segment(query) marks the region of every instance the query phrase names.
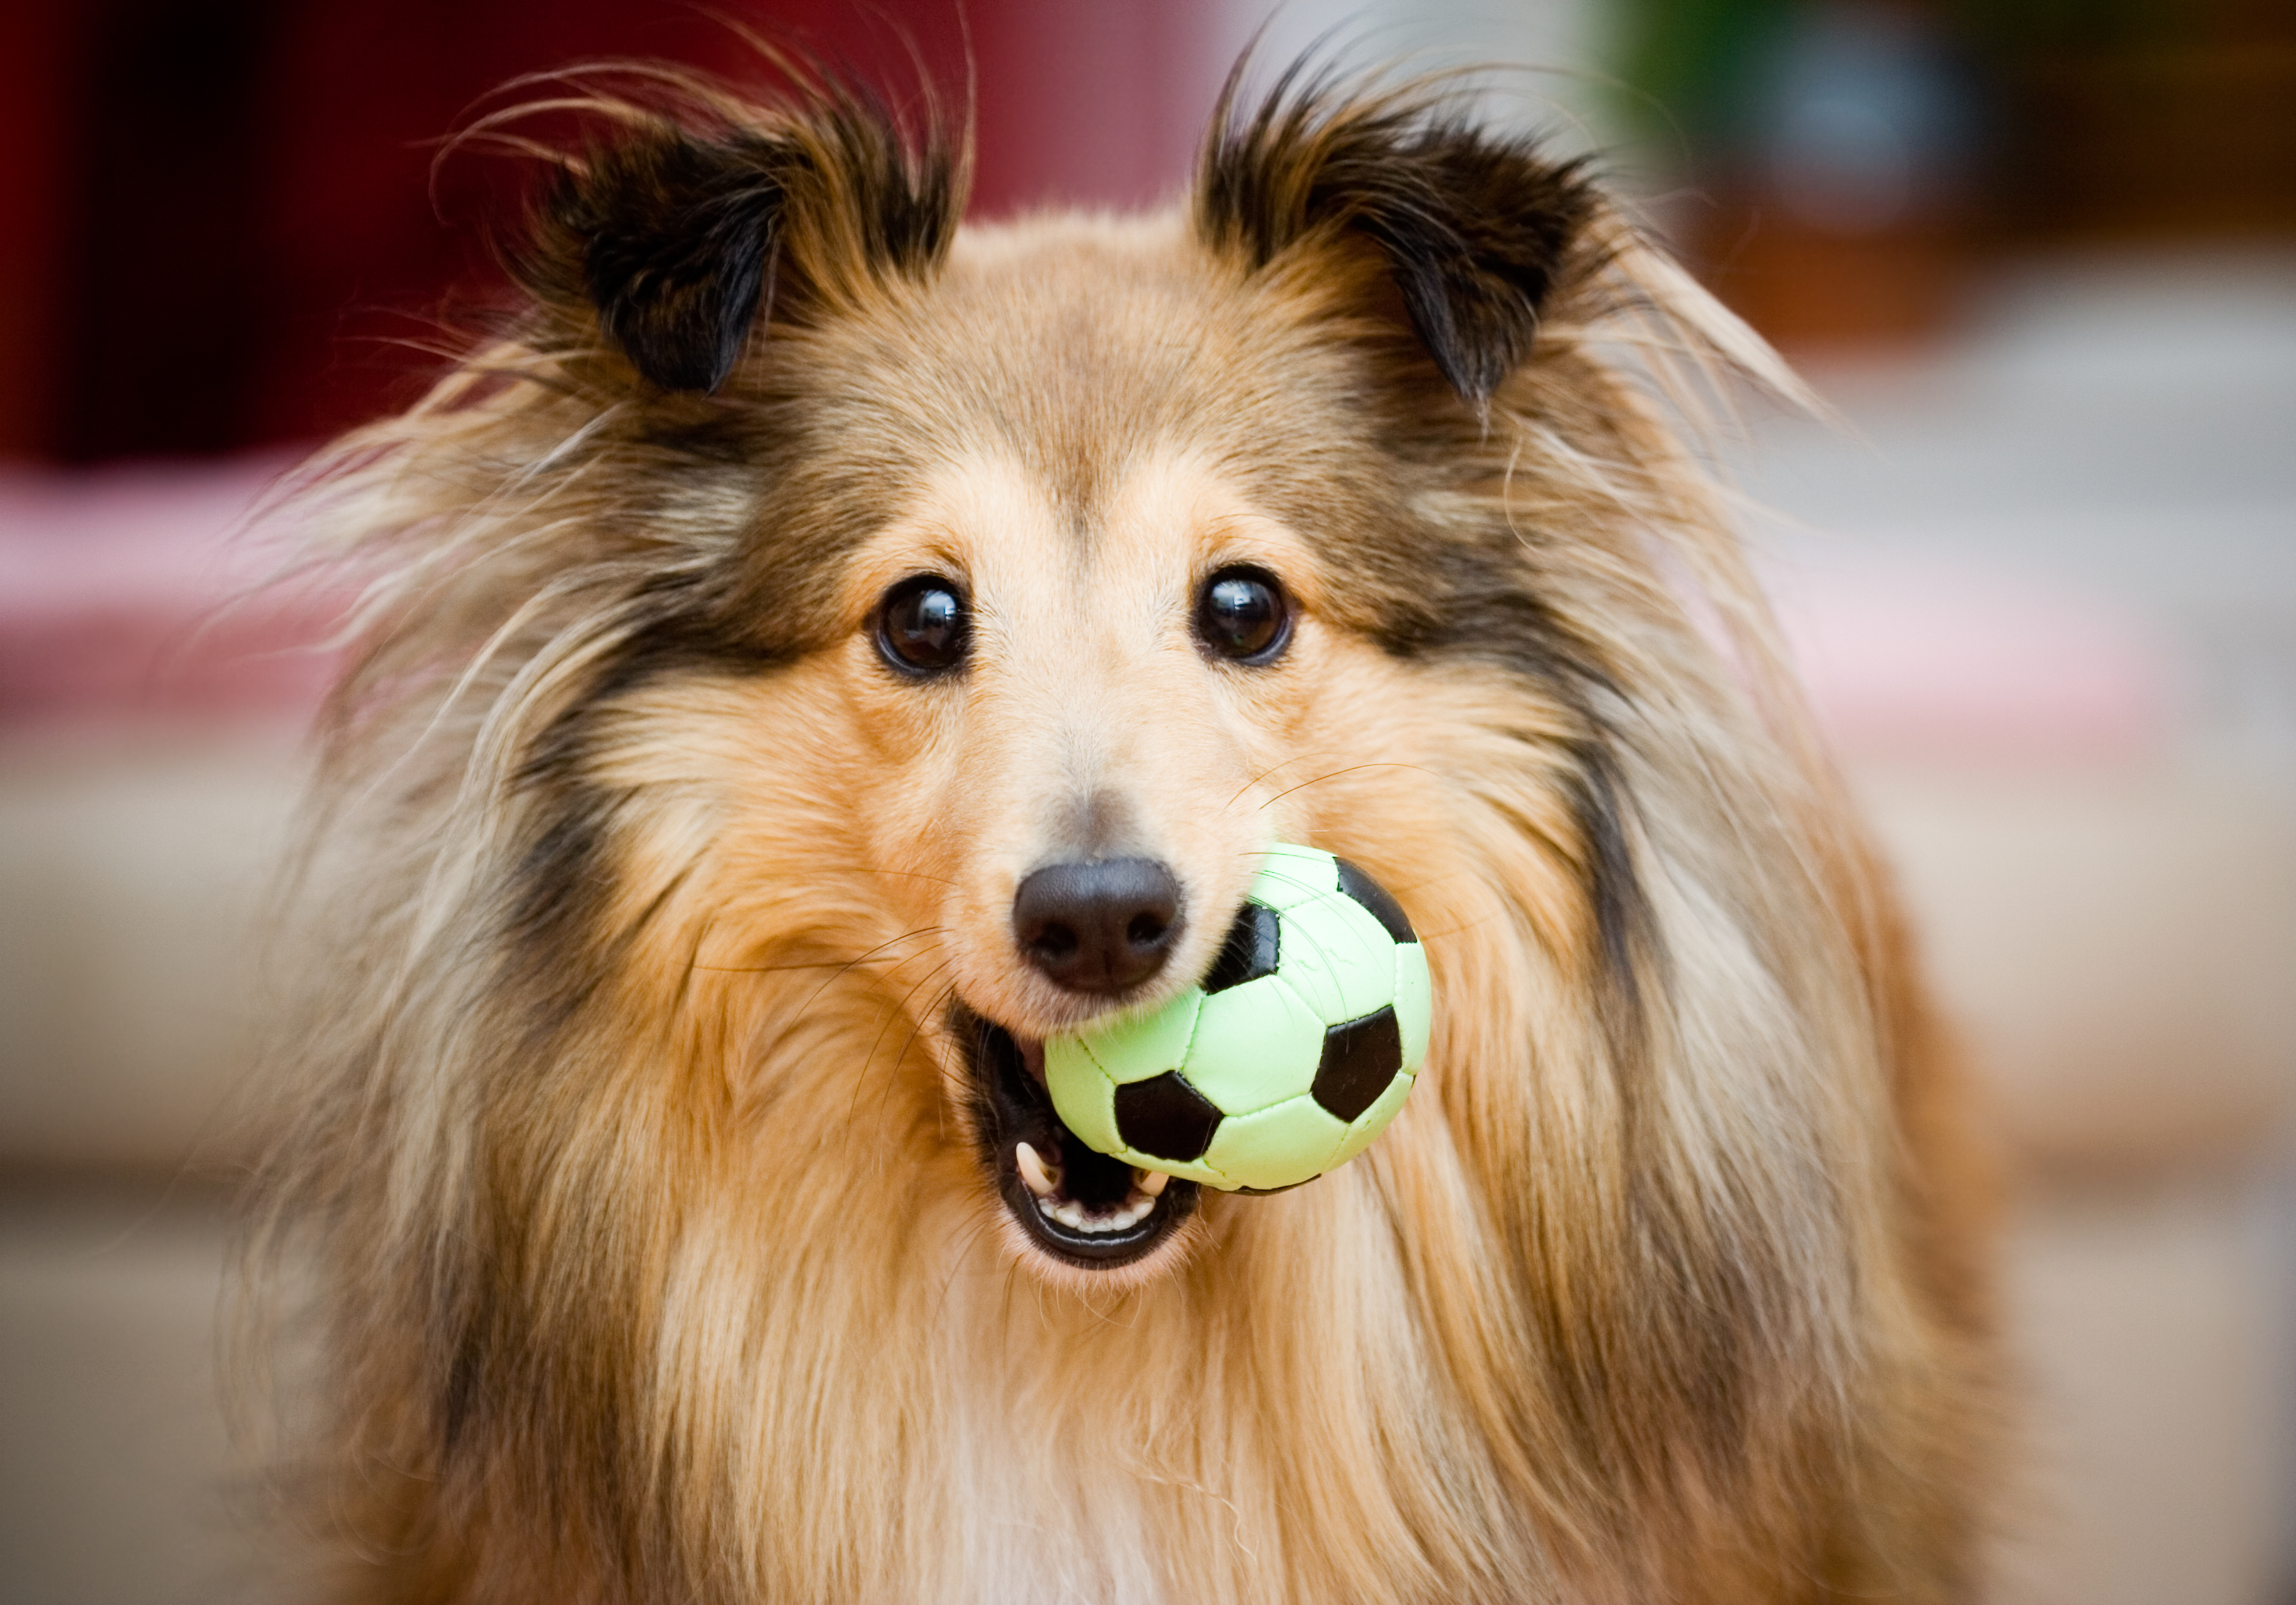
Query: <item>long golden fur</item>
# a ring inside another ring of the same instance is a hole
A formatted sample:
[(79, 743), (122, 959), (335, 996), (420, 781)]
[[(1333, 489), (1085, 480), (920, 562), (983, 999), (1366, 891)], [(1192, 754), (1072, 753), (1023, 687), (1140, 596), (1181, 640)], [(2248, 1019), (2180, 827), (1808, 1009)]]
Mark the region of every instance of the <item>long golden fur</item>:
[[(526, 307), (412, 409), (335, 447), (306, 504), (372, 581), (315, 811), (314, 1000), (291, 1041), (306, 1090), (265, 1184), (275, 1232), (311, 1254), (330, 1375), (315, 1486), (348, 1597), (412, 1601), (1940, 1601), (1972, 1598), (1991, 1437), (1980, 1181), (1884, 880), (1816, 746), (1718, 494), (1679, 438), (1685, 407), (1734, 372), (1792, 389), (1765, 349), (1634, 233), (1581, 174), (1469, 122), (1443, 92), (1290, 78), (1256, 110), (1223, 108), (1189, 208), (1136, 219), (1055, 216), (961, 230), (964, 159), (829, 86), (758, 104), (709, 86), (629, 73), (584, 97), (609, 135), (555, 166), (519, 258)], [(1103, 1009), (1029, 970), (1009, 929), (1015, 881), (1048, 855), (1143, 843), (1176, 868), (1196, 911), (1150, 1002), (1202, 971), (1267, 839), (1322, 845), (1369, 868), (1424, 931), (1438, 1005), (1420, 1092), (1362, 1159), (1281, 1197), (1204, 1196), (1150, 1254), (1114, 1270), (1070, 1265), (1033, 1244), (1000, 1197), (964, 1022), (1040, 1036)], [(927, 684), (890, 671), (869, 636), (879, 594), (916, 572), (956, 576), (974, 609), (968, 666)], [(1281, 661), (1243, 668), (1191, 648), (1190, 588), (1238, 561), (1282, 577), (1298, 616)]]

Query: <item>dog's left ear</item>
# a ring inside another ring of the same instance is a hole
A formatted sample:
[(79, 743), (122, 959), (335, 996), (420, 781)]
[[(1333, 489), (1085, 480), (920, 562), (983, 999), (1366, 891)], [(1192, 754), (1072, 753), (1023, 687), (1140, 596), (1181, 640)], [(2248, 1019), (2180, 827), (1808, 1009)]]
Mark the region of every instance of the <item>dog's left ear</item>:
[(1406, 94), (1340, 99), (1312, 84), (1294, 94), (1289, 77), (1245, 123), (1235, 122), (1225, 96), (1200, 166), (1195, 198), (1197, 233), (1213, 250), (1242, 251), (1255, 270), (1292, 251), (1355, 236), (1372, 242), (1382, 254), (1414, 331), (1451, 387), (1479, 409), (1531, 351), (1543, 307), (1570, 265), (1571, 254), (1601, 206), (1577, 164), (1547, 162), (1527, 139), (1492, 135)]

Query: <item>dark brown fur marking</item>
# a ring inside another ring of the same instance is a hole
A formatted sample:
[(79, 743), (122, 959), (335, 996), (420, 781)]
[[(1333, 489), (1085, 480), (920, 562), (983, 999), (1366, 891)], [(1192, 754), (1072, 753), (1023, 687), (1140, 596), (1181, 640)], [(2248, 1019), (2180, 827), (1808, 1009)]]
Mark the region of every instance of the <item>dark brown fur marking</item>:
[(1525, 139), (1496, 136), (1406, 94), (1367, 104), (1302, 66), (1295, 66), (1243, 123), (1234, 119), (1236, 80), (1231, 79), (1208, 143), (1197, 194), (1197, 225), (1209, 244), (1243, 250), (1255, 266), (1264, 266), (1296, 247), (1351, 232), (1373, 242), (1384, 254), (1414, 329), (1453, 389), (1480, 409), (1529, 353), (1543, 307), (1595, 203), (1577, 164), (1548, 161)]
[(595, 305), (601, 326), (645, 379), (668, 391), (715, 392), (726, 380), (761, 315), (771, 317), (787, 238), (835, 211), (864, 271), (922, 274), (945, 255), (964, 200), (961, 163), (944, 132), (930, 127), (920, 151), (866, 98), (832, 81), (813, 91), (804, 116), (780, 130), (694, 129), (666, 118), (623, 141), (594, 149), (581, 165), (562, 167), (537, 214), (533, 240), (521, 258), (529, 286), (543, 299), (566, 302), (578, 288)]

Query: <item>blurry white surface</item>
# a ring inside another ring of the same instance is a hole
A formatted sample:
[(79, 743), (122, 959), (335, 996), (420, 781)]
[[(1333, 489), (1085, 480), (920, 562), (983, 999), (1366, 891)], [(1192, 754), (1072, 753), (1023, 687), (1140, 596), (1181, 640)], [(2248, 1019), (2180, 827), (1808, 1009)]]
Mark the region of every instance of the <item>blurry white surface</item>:
[(234, 727), (135, 740), (22, 738), (0, 748), (0, 1162), (164, 1170), (184, 1162), (202, 1140), (224, 1140), (217, 1119), (243, 1064), (259, 993), (254, 932), (270, 872), (283, 853), (301, 769), (296, 741), (286, 730)]
[(215, 1207), (193, 1196), (73, 1190), (37, 1194), (0, 1192), (0, 1601), (11, 1605), (177, 1605), (250, 1598), (256, 1577), (253, 1544), (234, 1517), (236, 1489), (215, 1388), (214, 1333), (226, 1230)]
[(2285, 1278), (2285, 1241), (2274, 1231), (2271, 1202), (2249, 1181), (2028, 1200), (2009, 1239), (2006, 1284), (2012, 1329), (2027, 1343), (2025, 1488), (2002, 1517), (2011, 1534), (1998, 1598), (2005, 1605), (2277, 1605), (2287, 1598), (2278, 1538), (2285, 1518), (2288, 1321), (2277, 1296)]
[(1860, 788), (1882, 841), (1897, 864), (1942, 1003), (1972, 1048), (1993, 1129), (2021, 1163), (2003, 1269), (2005, 1324), (2019, 1374), (2017, 1479), (1997, 1519), (2005, 1544), (1997, 1605), (2283, 1605), (2292, 1568), (2288, 1540), (2296, 1512), (2296, 1347), (2290, 1341), (2296, 1284), (2287, 1135), (2296, 1040), (2296, 824), (2285, 788), (2251, 774), (2191, 765), (2164, 773), (1863, 774)]
[(1873, 823), (1898, 867), (1938, 993), (1979, 1054), (1996, 1122), (2020, 1157), (2060, 1174), (2146, 1175), (2272, 1162), (2282, 1153), (2296, 1085), (2296, 817), (2287, 789), (2247, 772), (2193, 765), (2162, 771), (1963, 774), (1863, 772), (1860, 789)]

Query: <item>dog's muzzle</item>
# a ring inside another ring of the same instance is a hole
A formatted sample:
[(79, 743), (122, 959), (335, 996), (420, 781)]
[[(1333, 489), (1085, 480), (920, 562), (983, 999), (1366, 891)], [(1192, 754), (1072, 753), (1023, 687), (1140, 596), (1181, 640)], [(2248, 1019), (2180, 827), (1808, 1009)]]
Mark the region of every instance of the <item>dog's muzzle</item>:
[(1061, 1123), (1044, 1083), (1042, 1044), (1026, 1041), (957, 1004), (947, 1023), (964, 1056), (980, 1154), (1004, 1206), (1035, 1246), (1057, 1261), (1083, 1270), (1111, 1269), (1136, 1263), (1155, 1250), (1194, 1212), (1200, 1197), (1197, 1183), (1134, 1167), (1088, 1148)]

